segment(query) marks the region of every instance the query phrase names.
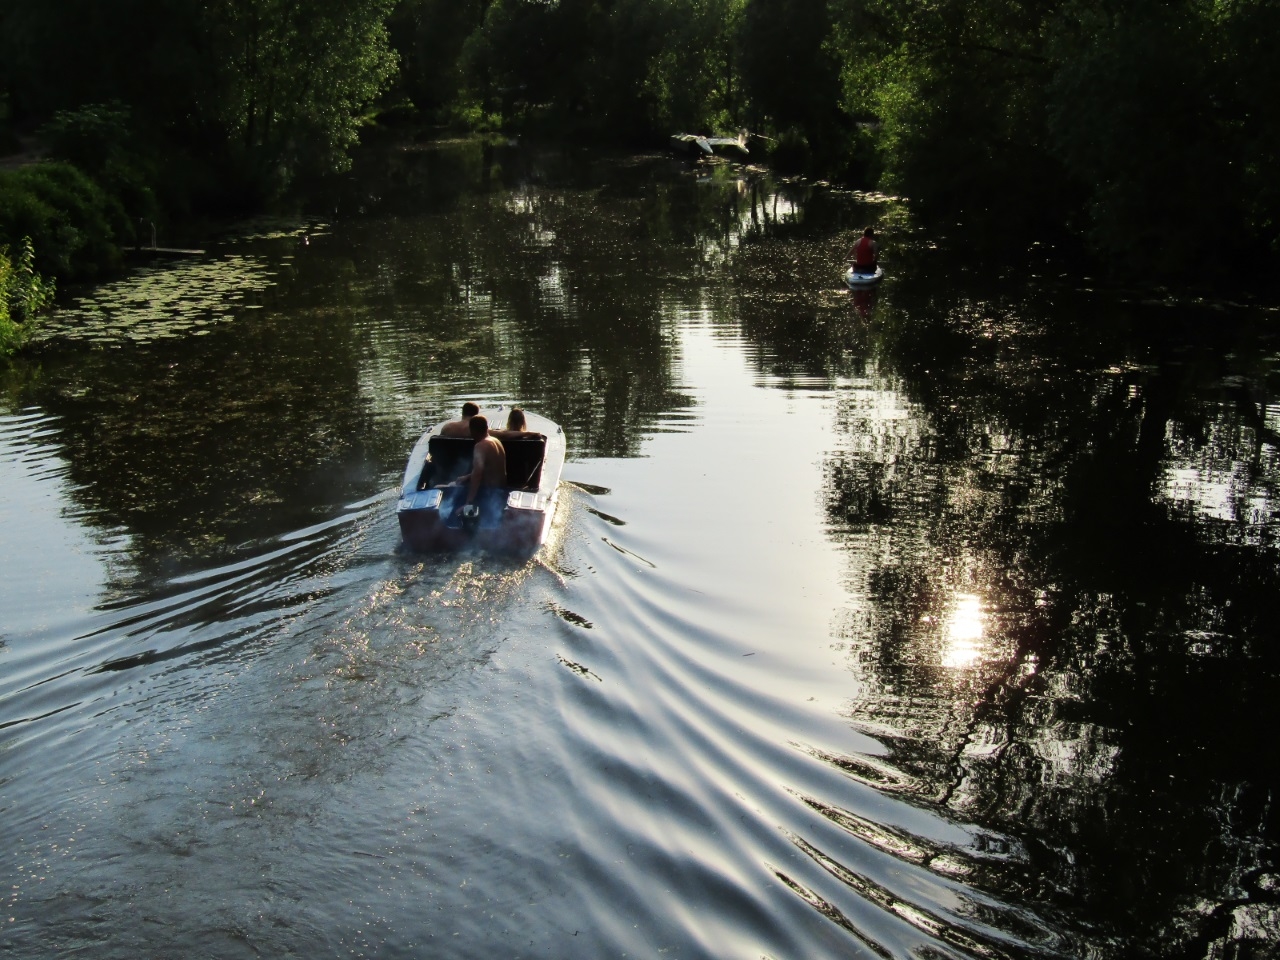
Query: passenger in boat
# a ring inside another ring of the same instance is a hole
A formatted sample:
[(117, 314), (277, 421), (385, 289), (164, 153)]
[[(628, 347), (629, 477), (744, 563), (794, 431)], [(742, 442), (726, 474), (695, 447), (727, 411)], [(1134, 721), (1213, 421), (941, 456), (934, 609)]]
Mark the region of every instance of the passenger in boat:
[(513, 407), (509, 413), (505, 429), (490, 430), (490, 435), (496, 437), (500, 440), (507, 440), (541, 436), (541, 434), (527, 429), (525, 414), (520, 408)]
[(460, 437), (465, 438), (471, 436), (469, 425), (471, 419), (479, 413), (479, 406), (473, 402), (469, 401), (463, 404), (461, 419), (444, 424), (439, 432), (441, 437)]
[(849, 255), (855, 273), (864, 274), (874, 274), (878, 264), (878, 246), (874, 238), (874, 228), (868, 225), (864, 230), (861, 238), (856, 242)]
[(486, 417), (477, 414), (471, 417), (469, 422), (470, 434), (476, 441), (474, 448), (471, 472), (456, 479), (455, 484), (467, 486), (466, 505), (482, 505), (478, 501), (484, 499), (484, 495), (496, 490), (505, 493), (506, 479), (506, 454), (500, 440), (490, 435)]

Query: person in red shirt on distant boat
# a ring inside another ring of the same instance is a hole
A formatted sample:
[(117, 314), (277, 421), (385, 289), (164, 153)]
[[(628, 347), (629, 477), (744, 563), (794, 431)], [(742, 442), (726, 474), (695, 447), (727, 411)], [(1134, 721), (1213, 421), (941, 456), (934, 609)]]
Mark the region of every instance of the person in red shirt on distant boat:
[(849, 258), (853, 263), (854, 272), (860, 274), (874, 274), (878, 264), (878, 246), (874, 239), (874, 228), (869, 226), (864, 229), (862, 237), (855, 244), (850, 253)]

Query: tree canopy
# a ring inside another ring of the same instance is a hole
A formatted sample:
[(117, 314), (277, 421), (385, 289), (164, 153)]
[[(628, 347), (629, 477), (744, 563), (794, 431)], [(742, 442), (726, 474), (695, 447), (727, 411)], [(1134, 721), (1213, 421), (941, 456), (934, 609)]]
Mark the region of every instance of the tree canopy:
[(165, 210), (189, 202), (257, 201), (300, 173), (341, 170), (364, 122), (381, 107), (412, 105), (426, 121), (645, 143), (661, 142), (674, 132), (734, 133), (744, 125), (768, 138), (774, 163), (865, 188), (883, 187), (906, 195), (923, 211), (985, 224), (1008, 234), (1067, 237), (1105, 261), (1149, 275), (1233, 273), (1273, 266), (1280, 251), (1280, 66), (1267, 45), (1280, 30), (1280, 7), (1270, 0), (370, 0), (215, 0), (197, 5), (174, 0), (47, 0), (40, 5), (0, 0), (0, 135), (38, 128), (60, 112), (81, 118), (109, 103), (121, 107), (134, 160), (115, 155), (116, 178), (142, 203), (147, 185)]

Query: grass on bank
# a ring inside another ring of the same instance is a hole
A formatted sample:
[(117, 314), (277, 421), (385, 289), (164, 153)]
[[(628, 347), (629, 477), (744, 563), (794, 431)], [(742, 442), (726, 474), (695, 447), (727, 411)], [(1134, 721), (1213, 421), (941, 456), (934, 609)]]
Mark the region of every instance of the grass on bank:
[(43, 277), (35, 269), (35, 251), (30, 238), (23, 238), (14, 257), (10, 257), (10, 247), (0, 245), (0, 357), (8, 357), (26, 340), (34, 328), (36, 318), (40, 311), (51, 304), (55, 293), (55, 283)]

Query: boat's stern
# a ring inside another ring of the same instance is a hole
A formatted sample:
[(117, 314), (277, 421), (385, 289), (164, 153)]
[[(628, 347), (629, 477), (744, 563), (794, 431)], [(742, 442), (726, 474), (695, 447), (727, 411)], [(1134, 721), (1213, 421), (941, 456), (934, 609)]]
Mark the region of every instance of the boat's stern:
[(496, 537), (500, 542), (502, 549), (518, 552), (535, 551), (545, 538), (555, 503), (545, 496), (533, 491), (512, 491), (509, 495), (500, 531), (495, 531)]
[(884, 276), (883, 268), (878, 265), (873, 273), (858, 272), (853, 266), (847, 269), (845, 276), (846, 284), (851, 288), (855, 288), (877, 284)]
[(444, 540), (449, 532), (442, 519), (441, 513), (442, 491), (438, 489), (421, 490), (402, 492), (397, 508), (397, 514), (403, 539), (413, 550), (429, 550), (444, 546)]
[(558, 485), (565, 454), (565, 436), (557, 425), (536, 414), (527, 414), (528, 430), (503, 439), (507, 464), (507, 484), (481, 491), (478, 518), (462, 516), (467, 489), (456, 482), (472, 462), (473, 439), (445, 436), (442, 424), (423, 434), (416, 444), (407, 464), (396, 509), (404, 545), (412, 551), (425, 552), (475, 548), (504, 552), (533, 553), (547, 538), (559, 497)]
[(466, 527), (455, 513), (455, 504), (439, 488), (403, 492), (396, 509), (403, 540), (409, 548), (416, 551), (427, 551), (457, 549), (469, 545), (506, 552), (535, 551), (545, 537), (550, 505), (545, 497), (530, 491), (511, 491), (506, 493), (503, 508), (497, 513), (491, 513), (475, 527)]

